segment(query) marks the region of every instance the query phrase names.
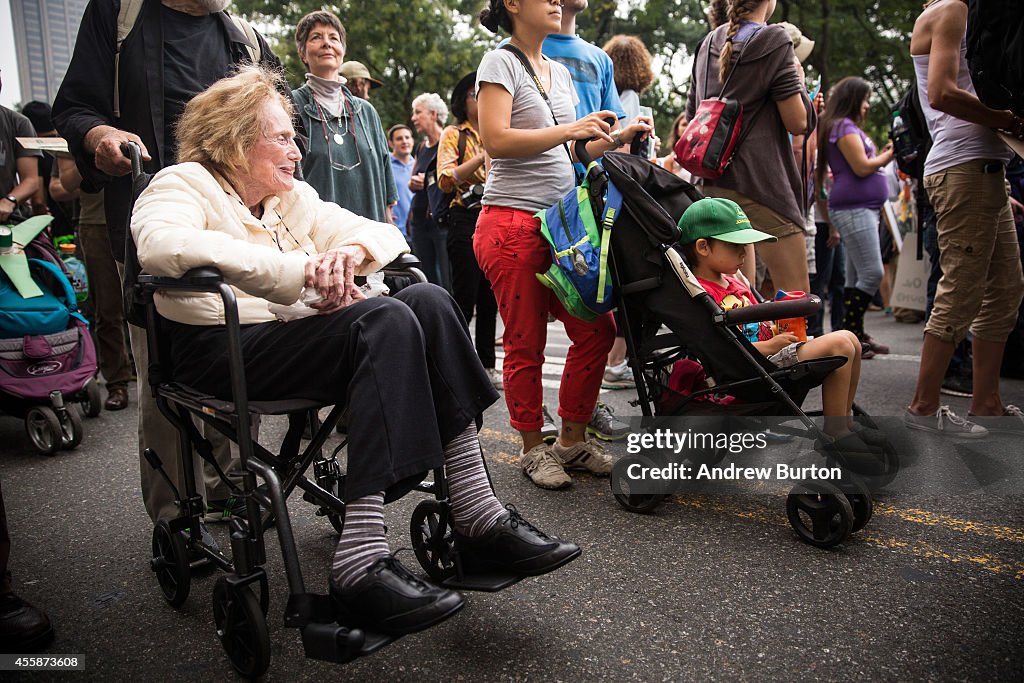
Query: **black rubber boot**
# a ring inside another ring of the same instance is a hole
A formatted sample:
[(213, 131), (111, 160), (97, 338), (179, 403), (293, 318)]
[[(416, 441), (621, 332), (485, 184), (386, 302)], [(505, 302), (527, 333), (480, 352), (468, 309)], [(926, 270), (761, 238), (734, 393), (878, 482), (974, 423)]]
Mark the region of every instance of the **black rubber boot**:
[(844, 293), (845, 314), (843, 321), (843, 328), (852, 332), (860, 338), (864, 336), (864, 316), (871, 300), (871, 296), (860, 290), (855, 288), (845, 288)]

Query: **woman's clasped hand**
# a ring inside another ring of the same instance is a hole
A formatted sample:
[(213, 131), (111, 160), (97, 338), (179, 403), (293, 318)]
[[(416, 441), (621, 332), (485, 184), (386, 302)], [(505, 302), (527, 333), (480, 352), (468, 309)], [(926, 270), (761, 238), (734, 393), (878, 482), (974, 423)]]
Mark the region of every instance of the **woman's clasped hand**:
[(340, 247), (313, 255), (305, 264), (305, 288), (314, 289), (322, 297), (320, 301), (309, 304), (311, 308), (317, 309), (320, 314), (332, 313), (366, 298), (360, 287), (355, 284), (354, 279), (357, 266), (367, 260), (368, 256), (364, 248), (358, 244)]

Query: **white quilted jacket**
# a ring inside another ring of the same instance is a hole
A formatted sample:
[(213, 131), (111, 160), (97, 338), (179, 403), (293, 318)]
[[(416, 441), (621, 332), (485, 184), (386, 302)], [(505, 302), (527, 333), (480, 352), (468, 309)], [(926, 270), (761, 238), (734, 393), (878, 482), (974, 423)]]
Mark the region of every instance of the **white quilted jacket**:
[[(243, 325), (274, 320), (267, 303), (291, 304), (297, 300), (304, 283), (304, 266), (311, 255), (345, 245), (361, 245), (373, 259), (360, 265), (357, 275), (373, 273), (409, 249), (398, 228), (358, 216), (332, 203), (320, 200), (314, 188), (296, 179), (293, 190), (264, 200), (263, 219), (255, 218), (226, 180), (197, 163), (183, 163), (161, 170), (136, 202), (130, 223), (142, 269), (153, 275), (179, 277), (195, 266), (216, 266), (236, 291), (240, 320)], [(155, 297), (158, 313), (169, 319), (191, 325), (224, 324), (224, 311), (219, 295), (199, 293), (161, 292)]]

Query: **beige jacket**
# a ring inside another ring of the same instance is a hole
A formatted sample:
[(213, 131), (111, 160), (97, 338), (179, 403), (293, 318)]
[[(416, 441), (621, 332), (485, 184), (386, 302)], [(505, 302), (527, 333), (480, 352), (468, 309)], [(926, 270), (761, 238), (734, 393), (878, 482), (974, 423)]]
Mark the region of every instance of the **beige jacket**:
[[(409, 249), (397, 227), (360, 217), (332, 203), (321, 201), (313, 187), (296, 179), (293, 190), (264, 200), (263, 219), (255, 218), (226, 180), (197, 163), (183, 163), (160, 170), (136, 202), (130, 224), (142, 268), (152, 275), (178, 277), (194, 267), (216, 266), (236, 291), (240, 320), (243, 325), (274, 320), (267, 303), (290, 304), (297, 300), (304, 284), (304, 268), (311, 255), (345, 245), (361, 245), (373, 259), (358, 266), (357, 275), (373, 273)], [(173, 321), (195, 325), (224, 324), (223, 305), (219, 295), (202, 293), (162, 292), (154, 297), (159, 314)]]

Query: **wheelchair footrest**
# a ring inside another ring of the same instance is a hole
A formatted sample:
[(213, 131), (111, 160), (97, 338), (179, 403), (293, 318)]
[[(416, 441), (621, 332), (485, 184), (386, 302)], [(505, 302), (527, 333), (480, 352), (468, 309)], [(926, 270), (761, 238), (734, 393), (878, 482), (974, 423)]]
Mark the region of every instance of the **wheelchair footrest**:
[(440, 585), (450, 589), (483, 592), (495, 592), (503, 590), (521, 581), (525, 577), (514, 574), (509, 574), (494, 573), (490, 574), (464, 575), (460, 581), (456, 575), (445, 579)]
[(334, 615), (329, 596), (316, 594), (306, 594), (301, 601), (308, 610), (308, 621), (300, 626), (305, 654), (308, 658), (339, 663), (344, 663), (372, 653), (397, 639), (397, 637), (378, 633), (366, 632), (357, 628), (351, 628), (338, 624)]

